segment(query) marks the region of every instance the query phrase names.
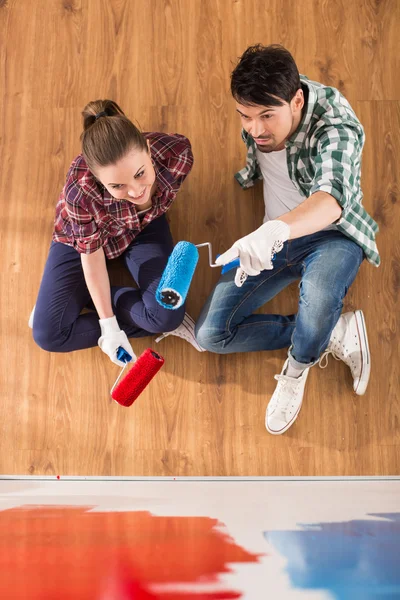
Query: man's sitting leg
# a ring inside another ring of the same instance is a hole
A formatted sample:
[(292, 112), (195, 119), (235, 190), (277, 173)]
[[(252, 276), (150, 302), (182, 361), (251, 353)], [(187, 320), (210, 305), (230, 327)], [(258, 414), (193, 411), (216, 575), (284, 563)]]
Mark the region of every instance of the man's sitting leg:
[[(300, 286), (299, 308), (288, 358), (280, 374), (275, 376), (278, 382), (276, 389), (267, 407), (265, 422), (267, 430), (272, 434), (277, 435), (284, 433), (295, 421), (301, 409), (305, 386), (310, 367), (320, 361), (321, 354), (325, 351), (343, 359), (351, 368), (355, 382), (355, 389), (365, 390), (368, 382), (370, 361), (365, 322), (362, 318), (363, 327), (357, 327), (357, 320), (361, 321), (361, 311), (340, 317), (344, 298), (357, 273), (363, 258), (361, 249), (353, 242), (342, 235), (316, 245), (304, 259), (305, 267)], [(362, 349), (362, 353), (357, 355), (357, 348)], [(367, 365), (368, 369), (361, 369), (361, 365)], [(361, 379), (362, 384), (357, 383)]]

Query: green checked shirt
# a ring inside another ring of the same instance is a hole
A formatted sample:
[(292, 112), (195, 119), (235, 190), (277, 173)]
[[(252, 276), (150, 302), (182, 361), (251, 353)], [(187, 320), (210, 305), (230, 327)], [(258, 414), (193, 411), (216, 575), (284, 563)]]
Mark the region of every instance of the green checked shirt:
[[(362, 203), (363, 196), (360, 185), (361, 165), (361, 155), (365, 139), (364, 130), (348, 102), (338, 90), (310, 80), (301, 74), (300, 78), (305, 96), (305, 112), (298, 128), (286, 143), (288, 173), (294, 185), (301, 195), (306, 198), (319, 191), (328, 193), (336, 199), (342, 208), (341, 218), (335, 222), (338, 230), (361, 246), (368, 261), (378, 267), (381, 259), (374, 239), (379, 228), (372, 217), (367, 213)], [(242, 129), (242, 137), (247, 146), (247, 165), (234, 176), (244, 189), (254, 185), (257, 180), (262, 179), (262, 173), (256, 157), (256, 145), (252, 137)]]

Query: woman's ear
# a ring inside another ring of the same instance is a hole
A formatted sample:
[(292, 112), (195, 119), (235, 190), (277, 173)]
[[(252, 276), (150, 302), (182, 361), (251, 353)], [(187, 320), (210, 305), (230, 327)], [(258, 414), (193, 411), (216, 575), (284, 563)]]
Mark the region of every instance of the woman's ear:
[(149, 155), (150, 153), (150, 142), (147, 138), (147, 144)]

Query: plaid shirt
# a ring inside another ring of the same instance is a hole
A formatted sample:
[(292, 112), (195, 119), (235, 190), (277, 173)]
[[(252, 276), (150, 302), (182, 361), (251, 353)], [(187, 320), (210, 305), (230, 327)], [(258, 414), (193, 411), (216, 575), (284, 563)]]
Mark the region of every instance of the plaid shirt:
[(53, 240), (74, 247), (79, 253), (92, 254), (102, 246), (108, 260), (120, 256), (140, 232), (153, 220), (165, 213), (170, 207), (180, 187), (193, 166), (193, 157), (189, 140), (180, 134), (144, 133), (145, 138), (150, 141), (150, 150), (156, 174), (157, 189), (153, 199), (153, 206), (140, 221), (135, 204), (126, 200), (115, 200), (89, 170), (82, 155), (78, 155), (72, 163), (68, 172), (65, 184), (57, 204), (53, 235)]
[[(306, 198), (319, 191), (326, 192), (333, 196), (342, 208), (341, 218), (335, 222), (338, 230), (361, 246), (368, 261), (374, 265), (379, 267), (380, 259), (375, 240), (375, 236), (379, 229), (377, 224), (362, 205), (363, 196), (360, 185), (361, 165), (361, 154), (365, 139), (363, 128), (347, 100), (335, 89), (310, 80), (301, 74), (302, 85), (306, 98), (305, 113), (297, 130), (286, 143), (288, 172), (294, 185), (301, 195)], [(256, 156), (256, 145), (253, 138), (242, 129), (242, 137), (247, 146), (247, 165), (234, 176), (243, 188), (248, 188), (254, 185), (255, 181), (263, 178)]]

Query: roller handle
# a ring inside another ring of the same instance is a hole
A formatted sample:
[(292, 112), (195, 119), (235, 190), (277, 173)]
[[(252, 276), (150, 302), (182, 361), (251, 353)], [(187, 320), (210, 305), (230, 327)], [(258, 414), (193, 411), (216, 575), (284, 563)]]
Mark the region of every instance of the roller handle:
[(123, 362), (129, 362), (132, 360), (132, 356), (123, 348), (120, 346), (117, 351), (117, 359)]
[[(237, 258), (232, 261), (226, 264), (222, 267), (221, 274), (224, 274), (234, 268), (239, 268), (240, 266), (240, 260), (241, 259)], [(272, 258), (272, 261), (274, 261), (276, 255), (274, 254)], [(219, 254), (218, 253), (217, 258), (221, 255)]]
[[(224, 274), (234, 268), (236, 268), (240, 267), (240, 260), (241, 259), (237, 258), (232, 261), (222, 266), (221, 274)], [(221, 255), (219, 254), (218, 253), (217, 258)]]

